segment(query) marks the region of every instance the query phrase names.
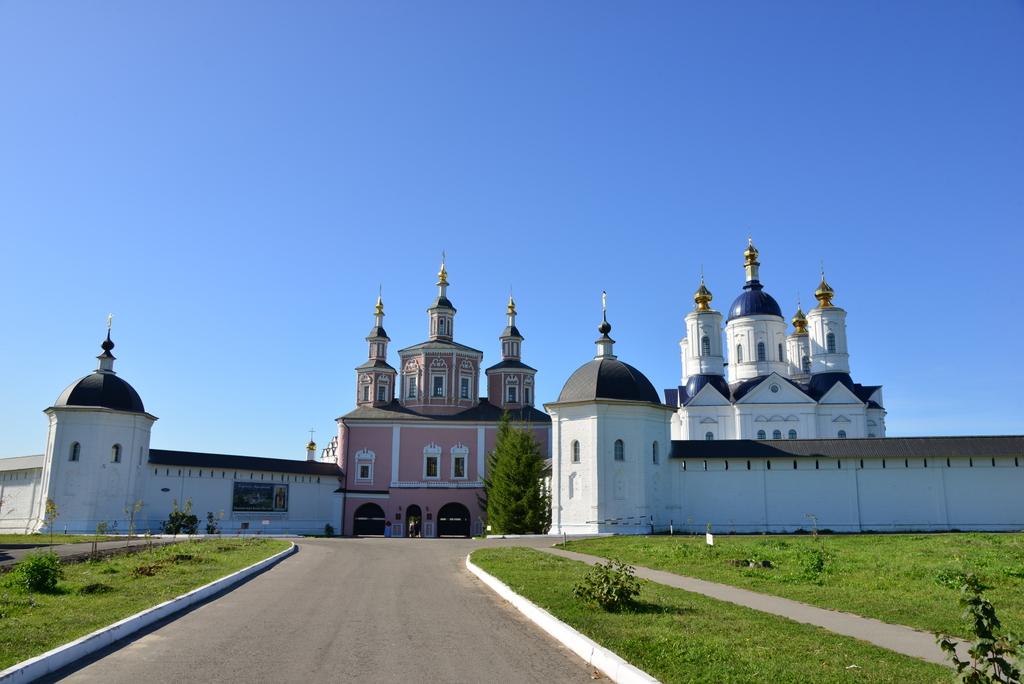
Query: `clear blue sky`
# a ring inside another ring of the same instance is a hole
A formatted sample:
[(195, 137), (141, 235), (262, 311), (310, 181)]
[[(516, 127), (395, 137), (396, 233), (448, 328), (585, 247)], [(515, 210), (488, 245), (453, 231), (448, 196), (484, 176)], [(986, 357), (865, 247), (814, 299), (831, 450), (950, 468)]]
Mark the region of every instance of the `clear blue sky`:
[(854, 380), (884, 385), (890, 435), (1021, 433), (1021, 258), (1024, 250), (1024, 5), (1020, 2), (454, 2), (0, 2), (0, 286), (3, 308), (0, 456), (42, 452), (48, 407), (66, 385), (94, 368), (107, 312), (115, 312), (116, 370), (137, 388), (157, 422), (154, 447), (301, 458), (310, 425), (322, 445), (354, 400), (354, 366), (362, 362), (378, 283), (383, 285), (392, 350), (423, 340), (441, 249), (447, 250), (457, 338), (495, 359), (509, 285), (516, 291), (527, 362), (539, 369), (538, 399), (552, 401), (569, 373), (592, 356), (602, 289), (607, 289), (617, 353), (663, 388), (679, 382), (678, 342), (702, 264), (717, 308), (724, 310), (743, 285), (742, 250), (749, 232), (761, 250), (762, 280), (790, 315), (798, 295), (810, 306), (821, 259), (848, 318)]

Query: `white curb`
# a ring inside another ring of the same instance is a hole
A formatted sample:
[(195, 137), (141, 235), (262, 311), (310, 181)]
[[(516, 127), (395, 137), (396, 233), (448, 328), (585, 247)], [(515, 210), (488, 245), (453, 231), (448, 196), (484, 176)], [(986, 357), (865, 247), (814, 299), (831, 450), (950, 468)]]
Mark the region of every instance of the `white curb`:
[(0, 672), (0, 684), (29, 682), (60, 669), (74, 662), (177, 612), (204, 600), (208, 597), (240, 582), (276, 563), (298, 550), (293, 542), (288, 549), (194, 590), (136, 614), (30, 659), (14, 665)]
[(465, 562), (467, 568), (493, 590), (546, 632), (572, 651), (590, 665), (598, 669), (612, 681), (620, 684), (647, 683), (659, 681), (647, 673), (632, 665), (609, 649), (603, 647), (527, 599), (511, 590), (508, 586), (473, 563), (468, 554)]

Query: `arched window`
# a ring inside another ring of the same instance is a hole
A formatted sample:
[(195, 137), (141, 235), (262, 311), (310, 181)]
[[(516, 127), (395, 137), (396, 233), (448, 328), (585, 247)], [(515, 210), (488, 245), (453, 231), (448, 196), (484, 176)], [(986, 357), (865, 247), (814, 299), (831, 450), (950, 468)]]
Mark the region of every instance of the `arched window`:
[(619, 439), (614, 442), (614, 461), (624, 461), (624, 445), (623, 440)]
[(773, 431), (773, 439), (777, 440), (782, 439), (782, 431), (777, 429)]
[(781, 362), (785, 361), (784, 347), (782, 343), (779, 343), (778, 348), (778, 360)]
[(758, 430), (757, 435), (757, 439), (762, 440), (766, 439), (766, 431), (764, 430)]
[(75, 462), (79, 461), (81, 448), (79, 442), (75, 442), (71, 445), (69, 457), (69, 461)]
[(738, 344), (736, 347), (736, 363), (743, 363), (743, 350), (742, 345)]
[(656, 440), (652, 445), (652, 463), (657, 465), (659, 462), (659, 446)]
[(709, 356), (711, 353), (710, 340), (708, 336), (703, 336), (701, 339), (701, 352), (700, 352), (702, 356)]
[(757, 360), (760, 362), (766, 361), (766, 348), (764, 342), (757, 342)]
[(574, 440), (571, 445), (571, 457), (572, 463), (580, 463), (580, 445), (578, 441)]
[(843, 439), (847, 438), (847, 435), (846, 431), (842, 429), (838, 431), (837, 436), (839, 439)]
[(120, 444), (114, 444), (111, 449), (111, 462), (116, 463), (121, 463), (121, 454), (122, 448)]
[(790, 429), (788, 432), (788, 439), (793, 440), (797, 439), (797, 431), (794, 429)]
[(809, 372), (811, 368), (811, 363), (809, 358), (806, 354), (802, 358), (801, 364), (803, 372)]
[(714, 439), (714, 433), (709, 431), (705, 433), (705, 440), (708, 441), (713, 441)]
[(836, 353), (836, 339), (834, 333), (829, 332), (826, 336), (826, 346), (828, 353)]

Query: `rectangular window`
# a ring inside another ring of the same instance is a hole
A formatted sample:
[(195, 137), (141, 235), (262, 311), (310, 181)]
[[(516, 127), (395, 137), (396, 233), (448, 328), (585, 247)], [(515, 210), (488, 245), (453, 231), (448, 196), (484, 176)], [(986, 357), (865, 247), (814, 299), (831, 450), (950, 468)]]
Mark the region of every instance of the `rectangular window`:
[(509, 386), (507, 389), (507, 402), (511, 403), (515, 403), (517, 400), (517, 388), (514, 386)]
[(362, 400), (365, 401), (369, 401), (369, 394), (370, 390), (369, 385), (364, 385), (362, 389), (363, 389), (362, 394)]
[(432, 393), (433, 397), (444, 397), (444, 377), (439, 375), (432, 377), (433, 389)]
[(386, 401), (387, 397), (387, 388), (383, 385), (378, 385), (377, 390), (377, 401)]
[(426, 456), (425, 475), (428, 478), (439, 478), (439, 456), (434, 455)]
[(417, 378), (414, 376), (408, 376), (407, 379), (407, 397), (410, 399), (415, 399), (417, 396)]
[(466, 478), (466, 457), (461, 455), (453, 456), (453, 478)]
[(524, 389), (524, 403), (529, 404), (533, 403), (531, 401), (531, 389), (528, 387)]
[(370, 464), (359, 464), (358, 468), (357, 479), (360, 480), (367, 481), (372, 479), (372, 472)]
[(465, 377), (461, 378), (460, 395), (461, 399), (470, 399), (470, 379)]

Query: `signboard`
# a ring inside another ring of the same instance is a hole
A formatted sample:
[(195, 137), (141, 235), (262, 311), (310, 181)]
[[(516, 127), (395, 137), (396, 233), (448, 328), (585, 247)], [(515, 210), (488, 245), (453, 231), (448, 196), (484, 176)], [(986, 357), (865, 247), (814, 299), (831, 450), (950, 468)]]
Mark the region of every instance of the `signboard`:
[(233, 491), (232, 504), (232, 510), (238, 512), (288, 512), (288, 485), (257, 482), (235, 482)]

